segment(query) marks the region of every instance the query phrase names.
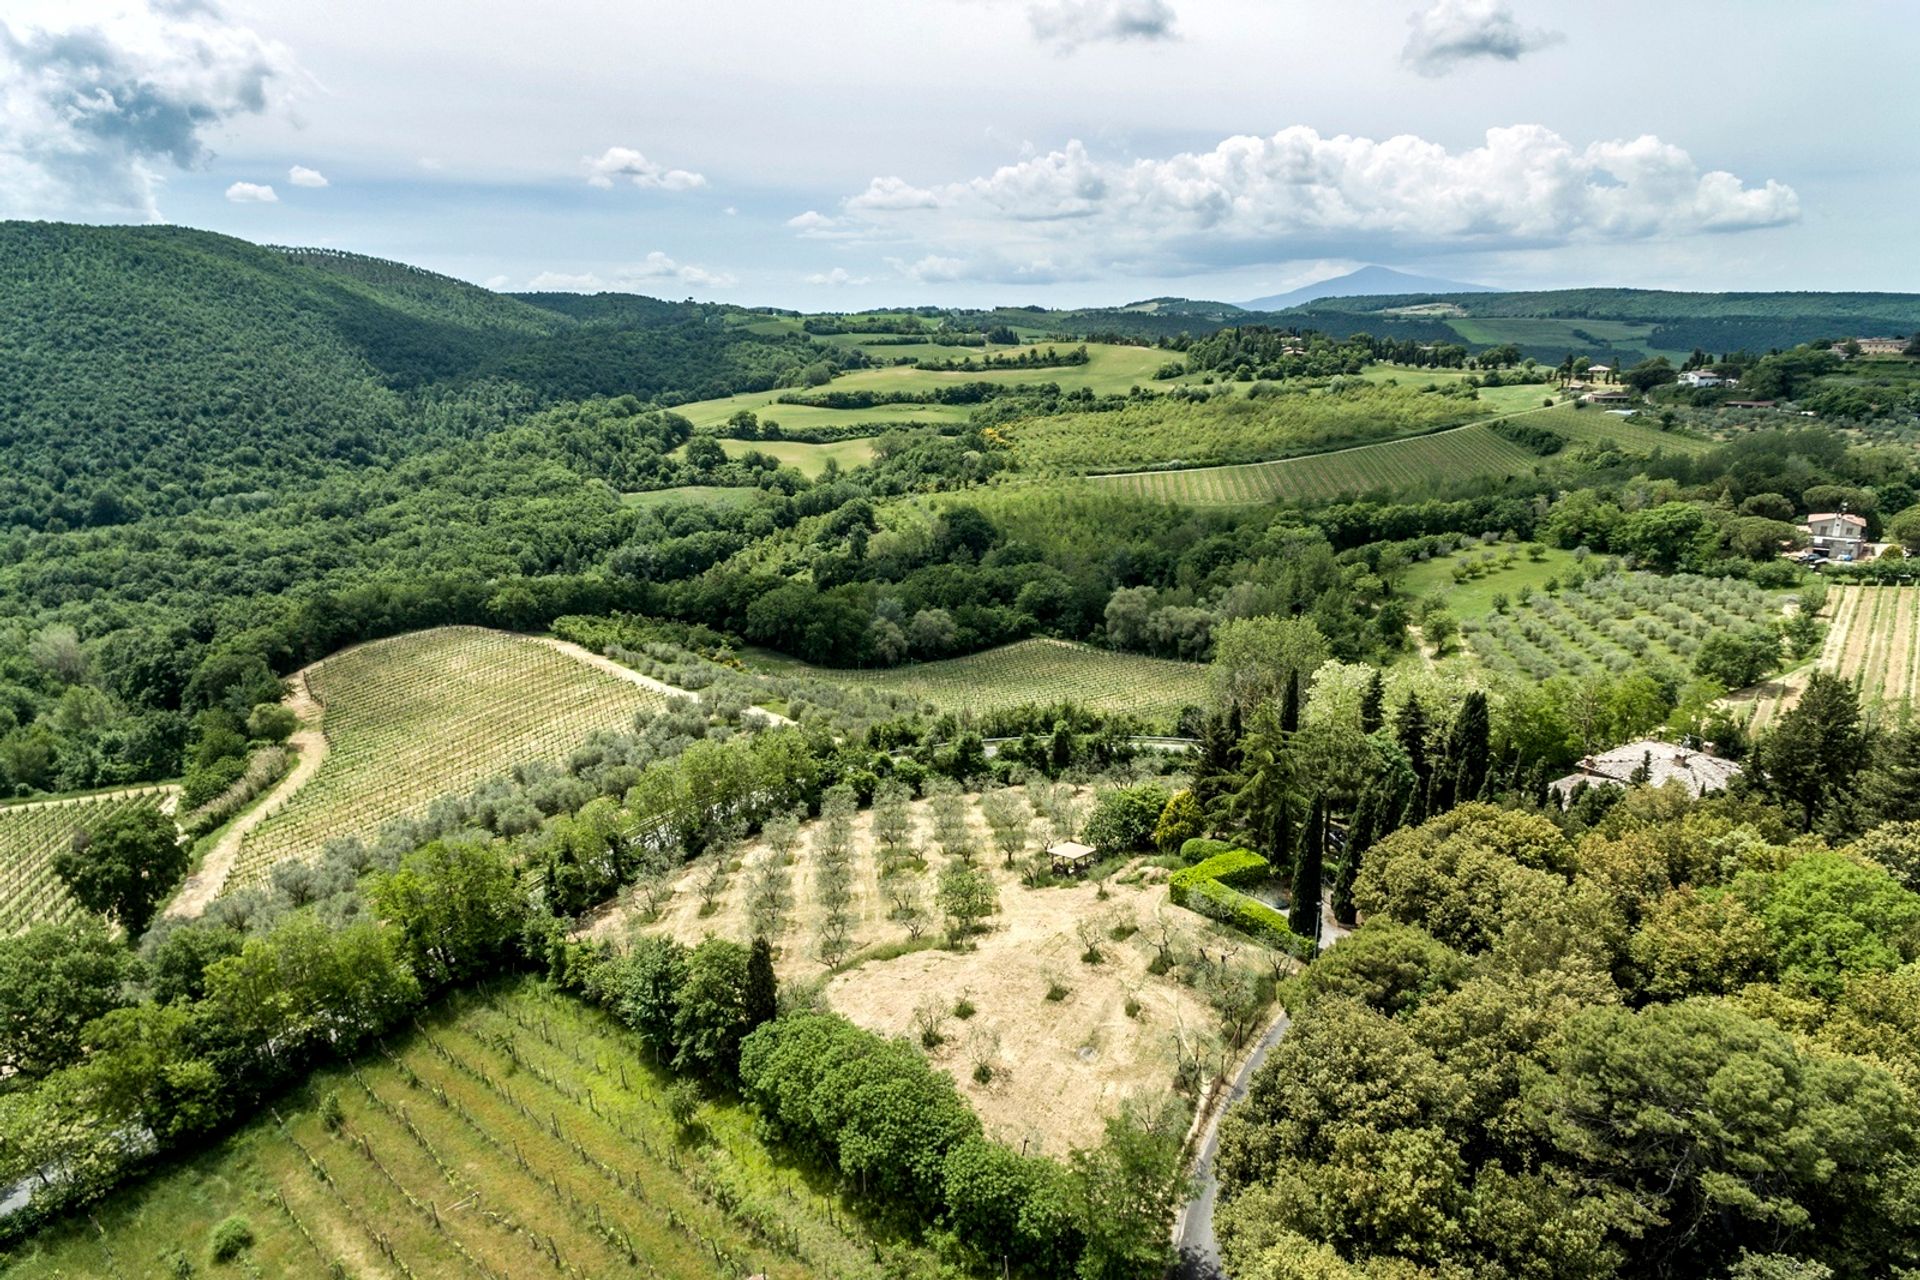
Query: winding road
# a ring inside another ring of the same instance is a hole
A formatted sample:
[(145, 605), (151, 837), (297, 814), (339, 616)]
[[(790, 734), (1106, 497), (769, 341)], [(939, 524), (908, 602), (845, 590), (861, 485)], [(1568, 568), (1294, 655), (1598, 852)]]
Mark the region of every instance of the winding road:
[(1226, 1280), (1212, 1224), (1218, 1188), (1213, 1166), (1218, 1144), (1218, 1126), (1226, 1110), (1246, 1096), (1251, 1077), (1290, 1027), (1289, 1017), (1283, 1012), (1270, 1025), (1241, 1064), (1221, 1102), (1213, 1109), (1196, 1143), (1193, 1167), (1198, 1189), (1178, 1215), (1174, 1225), (1175, 1260), (1168, 1273), (1172, 1280)]

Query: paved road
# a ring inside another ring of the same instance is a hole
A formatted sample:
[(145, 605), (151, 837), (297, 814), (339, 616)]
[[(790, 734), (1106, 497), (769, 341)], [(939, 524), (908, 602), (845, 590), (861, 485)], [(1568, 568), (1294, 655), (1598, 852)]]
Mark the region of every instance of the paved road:
[(1213, 1230), (1213, 1216), (1218, 1187), (1213, 1168), (1217, 1147), (1218, 1125), (1226, 1109), (1245, 1097), (1250, 1078), (1289, 1028), (1289, 1018), (1283, 1011), (1264, 1033), (1237, 1072), (1221, 1105), (1215, 1108), (1200, 1137), (1194, 1161), (1194, 1174), (1199, 1185), (1195, 1195), (1183, 1208), (1173, 1228), (1176, 1259), (1169, 1273), (1173, 1280), (1226, 1280)]

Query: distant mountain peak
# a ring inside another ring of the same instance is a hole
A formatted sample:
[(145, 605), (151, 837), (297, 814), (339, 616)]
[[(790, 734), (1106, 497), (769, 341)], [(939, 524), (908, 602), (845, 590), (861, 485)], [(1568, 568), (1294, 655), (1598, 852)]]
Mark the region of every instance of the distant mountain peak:
[(1378, 265), (1368, 265), (1346, 274), (1314, 282), (1288, 292), (1255, 299), (1241, 304), (1248, 311), (1277, 311), (1326, 298), (1421, 294), (1446, 294), (1499, 291), (1490, 286), (1415, 275)]

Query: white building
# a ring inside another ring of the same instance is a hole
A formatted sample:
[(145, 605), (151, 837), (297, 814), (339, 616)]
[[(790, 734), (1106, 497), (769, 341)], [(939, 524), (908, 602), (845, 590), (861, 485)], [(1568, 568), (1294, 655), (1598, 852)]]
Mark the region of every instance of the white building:
[(1677, 377), (1680, 385), (1695, 389), (1720, 387), (1727, 384), (1728, 380), (1708, 370), (1696, 369), (1681, 372)]
[(1811, 513), (1804, 527), (1812, 549), (1834, 558), (1845, 556), (1858, 556), (1864, 544), (1867, 524), (1865, 518), (1849, 513), (1830, 513)]
[(1599, 755), (1584, 757), (1575, 772), (1549, 784), (1561, 806), (1568, 804), (1573, 791), (1583, 782), (1590, 786), (1631, 786), (1639, 770), (1646, 770), (1646, 785), (1657, 786), (1676, 780), (1694, 797), (1725, 789), (1732, 777), (1741, 772), (1741, 766), (1733, 761), (1648, 738), (1627, 744)]

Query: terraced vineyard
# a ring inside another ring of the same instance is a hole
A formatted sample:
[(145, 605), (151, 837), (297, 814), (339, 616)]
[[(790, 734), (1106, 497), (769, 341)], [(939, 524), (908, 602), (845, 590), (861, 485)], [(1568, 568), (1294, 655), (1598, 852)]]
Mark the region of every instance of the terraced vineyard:
[[(349, 1069), (323, 1072), (231, 1140), (107, 1201), (67, 1228), (36, 1238), (3, 1264), (10, 1280), (81, 1276), (262, 1275), (318, 1280), (331, 1276), (390, 1277), (629, 1276), (649, 1280), (707, 1277), (879, 1277), (879, 1247), (830, 1191), (762, 1146), (747, 1108), (727, 1100), (704, 1103), (697, 1120), (709, 1141), (682, 1141), (666, 1108), (667, 1082), (634, 1037), (596, 1012), (528, 981), (467, 999)], [(246, 1219), (254, 1242), (234, 1262), (202, 1270), (213, 1225), (236, 1213)], [(340, 1121), (330, 1128), (321, 1118), (321, 1100), (337, 1095)]]
[(536, 639), (471, 627), (452, 627), (414, 633), (357, 647), (326, 659), (308, 672), (308, 685), (322, 707), (328, 754), (317, 775), (247, 836), (228, 885), (259, 881), (280, 860), (313, 856), (330, 837), (371, 838), (386, 821), (421, 812), (439, 796), (464, 790), (521, 762), (559, 760), (595, 731), (629, 728), (635, 717), (663, 706), (664, 697), (569, 656)]
[(1542, 591), (1512, 605), (1512, 611), (1461, 626), (1469, 648), (1488, 669), (1537, 681), (1560, 675), (1619, 674), (1646, 662), (1664, 663), (1683, 673), (1690, 670), (1699, 644), (1712, 633), (1777, 620), (1780, 609), (1772, 596), (1744, 581), (1680, 575), (1667, 578), (1641, 573), (1610, 574), (1551, 596)]
[(896, 668), (856, 672), (816, 667), (771, 655), (759, 655), (758, 664), (776, 672), (795, 673), (847, 684), (863, 684), (930, 702), (943, 711), (986, 711), (1003, 707), (1071, 701), (1100, 711), (1136, 714), (1158, 727), (1170, 727), (1184, 706), (1204, 703), (1205, 668), (1200, 665), (1112, 651), (1051, 639), (1032, 639), (967, 656)]
[(63, 799), (0, 806), (0, 936), (10, 935), (41, 922), (62, 922), (80, 913), (82, 908), (71, 898), (52, 868), (57, 853), (68, 847), (75, 834), (124, 809), (157, 807), (170, 811), (178, 790), (173, 786), (157, 786)]
[(1752, 706), (1752, 728), (1763, 729), (1795, 703), (1811, 669), (1822, 669), (1838, 674), (1858, 687), (1863, 705), (1901, 708), (1913, 702), (1920, 687), (1920, 586), (1849, 585), (1832, 588), (1824, 612), (1829, 626), (1822, 650), (1808, 669), (1785, 679), (1761, 684), (1734, 701)]

